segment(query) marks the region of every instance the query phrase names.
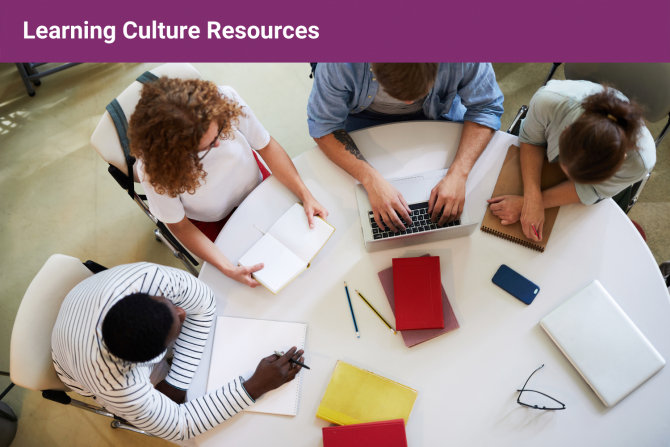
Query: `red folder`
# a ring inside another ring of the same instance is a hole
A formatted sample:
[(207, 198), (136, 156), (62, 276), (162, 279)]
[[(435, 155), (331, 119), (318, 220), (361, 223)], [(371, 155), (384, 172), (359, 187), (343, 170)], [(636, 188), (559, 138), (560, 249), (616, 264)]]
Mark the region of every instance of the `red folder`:
[(402, 418), (396, 420), (384, 421), (322, 428), (324, 447), (407, 447), (407, 442), (404, 421)]
[(439, 256), (427, 256), (426, 257), (404, 258), (392, 258), (393, 268), (393, 278), (395, 302), (396, 329), (400, 331), (406, 330), (429, 329), (444, 329), (444, 323)]

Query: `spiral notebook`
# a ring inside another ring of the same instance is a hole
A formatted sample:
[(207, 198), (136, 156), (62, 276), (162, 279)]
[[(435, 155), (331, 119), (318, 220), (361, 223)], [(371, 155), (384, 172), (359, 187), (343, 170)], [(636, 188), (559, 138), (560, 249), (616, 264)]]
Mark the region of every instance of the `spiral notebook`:
[[(261, 359), (270, 355), (277, 351), (287, 351), (294, 346), (301, 350), (305, 347), (307, 324), (300, 323), (218, 316), (216, 320), (211, 360), (207, 384), (207, 392), (210, 392), (241, 376), (246, 381), (253, 375)], [(296, 416), (298, 409), (301, 378), (303, 374), (302, 370), (294, 380), (274, 390), (267, 393), (257, 400), (255, 405), (243, 411)]]
[[(545, 220), (543, 228), (543, 241), (534, 241), (525, 237), (520, 221), (510, 225), (502, 225), (500, 219), (488, 207), (481, 226), (482, 231), (534, 250), (544, 252), (559, 211), (559, 206), (545, 210)], [(520, 162), (520, 148), (512, 144), (509, 148), (492, 195), (494, 197), (505, 195), (523, 195), (523, 183)], [(557, 185), (567, 179), (558, 162), (550, 163), (545, 159), (542, 169), (541, 189), (544, 190)]]

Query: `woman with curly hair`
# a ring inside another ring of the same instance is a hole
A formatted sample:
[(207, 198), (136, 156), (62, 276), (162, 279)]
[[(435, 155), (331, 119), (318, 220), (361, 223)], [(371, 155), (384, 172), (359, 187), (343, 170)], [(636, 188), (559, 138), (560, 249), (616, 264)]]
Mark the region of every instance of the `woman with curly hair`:
[[(614, 89), (587, 81), (554, 81), (539, 89), (530, 102), (528, 113), (520, 128), (520, 160), (524, 189), (523, 196), (506, 195), (488, 200), (493, 214), (499, 217), (503, 225), (512, 224), (520, 220), (525, 237), (537, 241), (542, 240), (545, 209), (573, 203), (594, 204), (606, 198), (613, 198), (623, 208), (627, 207), (633, 184), (643, 179), (656, 163), (656, 150), (653, 138), (643, 122), (641, 107)], [(542, 165), (545, 158), (552, 162), (559, 162), (567, 178), (563, 183), (544, 191), (540, 190)]]
[(141, 92), (141, 98), (129, 122), (129, 135), (131, 151), (137, 159), (137, 173), (146, 193), (151, 212), (164, 223), (189, 251), (216, 267), (227, 276), (251, 287), (259, 285), (250, 275), (263, 268), (263, 264), (247, 267), (235, 266), (213, 243), (234, 210), (270, 174), (260, 161), (254, 151), (258, 152), (277, 179), (297, 195), (303, 204), (311, 228), (316, 215), (326, 220), (328, 212), (309, 192), (284, 149), (269, 134), (232, 87), (217, 87), (214, 83), (200, 80), (184, 80), (162, 77), (156, 81), (145, 84)]

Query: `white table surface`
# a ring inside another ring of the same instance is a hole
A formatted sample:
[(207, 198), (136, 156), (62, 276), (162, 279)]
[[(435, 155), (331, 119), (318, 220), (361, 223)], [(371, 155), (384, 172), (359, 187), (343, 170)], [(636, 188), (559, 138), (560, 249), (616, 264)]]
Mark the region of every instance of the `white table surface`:
[[(520, 445), (561, 446), (572, 445), (647, 446), (668, 445), (670, 438), (670, 368), (665, 368), (613, 408), (607, 409), (539, 325), (539, 320), (593, 279), (598, 279), (666, 360), (670, 358), (670, 299), (653, 256), (631, 223), (611, 199), (592, 206), (562, 206), (545, 253), (539, 253), (478, 231), (469, 237), (368, 254), (364, 249), (354, 189), (355, 180), (314, 148), (293, 160), (299, 172), (314, 195), (330, 211), (329, 221), (338, 230), (306, 271), (275, 296), (262, 287), (251, 289), (231, 280), (206, 263), (199, 277), (213, 289), (217, 297), (217, 315), (277, 320), (307, 322), (306, 363), (313, 369), (303, 372), (298, 416), (290, 417), (253, 413), (243, 413), (196, 438), (200, 446), (322, 445), (321, 428), (330, 424), (314, 416), (338, 358), (419, 390), (418, 398), (406, 429), (410, 446), (495, 446)], [(440, 257), (443, 283), (461, 328), (413, 348), (406, 348), (400, 334), (393, 335), (352, 291), (357, 288), (393, 325), (394, 319), (376, 273), (391, 266), (391, 258), (428, 253)], [(351, 134), (366, 159), (386, 177), (407, 175), (448, 167), (454, 159), (462, 127), (458, 124), (434, 121), (383, 125)], [(234, 263), (262, 236), (253, 224), (267, 230), (297, 199), (273, 177), (258, 186), (233, 215), (216, 241), (217, 245)], [(468, 178), (466, 202), (471, 219), (481, 220), (509, 145), (517, 142), (517, 138), (498, 131)], [(503, 262), (539, 285), (542, 291), (529, 307), (492, 284), (491, 278)], [(565, 402), (567, 410), (546, 412), (523, 408), (516, 403), (517, 392), (531, 372), (542, 364), (547, 365), (534, 376), (528, 386)], [(191, 397), (205, 394), (212, 340), (212, 332), (189, 393)], [(345, 279), (349, 285), (361, 338), (356, 338), (343, 286)]]

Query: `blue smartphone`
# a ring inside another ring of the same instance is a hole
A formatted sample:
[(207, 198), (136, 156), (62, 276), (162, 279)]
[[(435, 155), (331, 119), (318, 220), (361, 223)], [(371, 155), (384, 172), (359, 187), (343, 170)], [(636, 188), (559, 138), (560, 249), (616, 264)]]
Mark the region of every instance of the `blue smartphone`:
[(502, 264), (492, 279), (492, 282), (524, 303), (530, 305), (538, 294), (540, 290), (539, 286), (538, 286), (507, 266)]

